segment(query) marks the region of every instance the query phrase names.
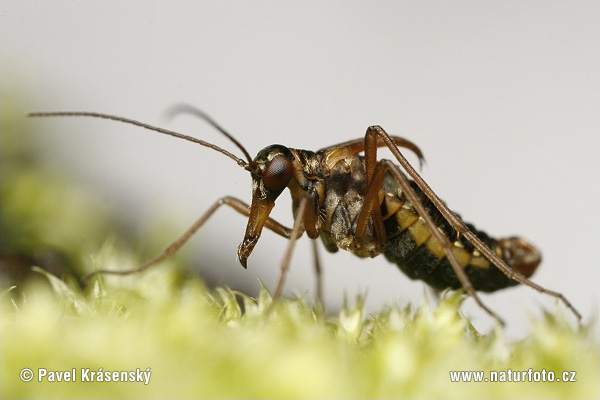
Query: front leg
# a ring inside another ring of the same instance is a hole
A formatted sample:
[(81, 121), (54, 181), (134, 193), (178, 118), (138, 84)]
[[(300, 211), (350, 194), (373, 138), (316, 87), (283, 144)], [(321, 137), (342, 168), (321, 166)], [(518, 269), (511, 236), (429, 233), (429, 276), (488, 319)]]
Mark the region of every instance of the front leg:
[[(283, 258), (281, 264), (281, 270), (276, 289), (273, 298), (276, 299), (280, 297), (282, 293), (286, 275), (289, 269), (289, 265), (296, 241), (305, 229), (310, 239), (316, 239), (320, 233), (317, 225), (318, 219), (318, 198), (315, 192), (307, 192), (301, 197), (296, 210), (294, 224), (290, 235), (288, 244)], [(317, 270), (317, 287), (318, 297), (321, 297), (320, 267), (315, 247), (315, 267)]]
[[(226, 205), (247, 217), (250, 212), (250, 207), (241, 200), (230, 196), (226, 196), (217, 200), (193, 225), (178, 238), (170, 244), (159, 254), (150, 260), (144, 263), (136, 268), (127, 270), (99, 270), (83, 276), (81, 280), (86, 281), (92, 276), (98, 274), (106, 274), (127, 275), (143, 271), (156, 264), (168, 256), (174, 253), (185, 244), (196, 231), (201, 228), (204, 224), (214, 213), (221, 205)], [(265, 227), (278, 234), (289, 239), (292, 235), (292, 230), (288, 228), (271, 218), (268, 218)]]

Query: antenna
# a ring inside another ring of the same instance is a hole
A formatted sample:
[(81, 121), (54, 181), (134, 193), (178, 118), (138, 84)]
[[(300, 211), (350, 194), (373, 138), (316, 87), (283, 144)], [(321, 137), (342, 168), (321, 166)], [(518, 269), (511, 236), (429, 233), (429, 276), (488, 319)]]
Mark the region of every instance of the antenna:
[(238, 157), (224, 149), (211, 143), (189, 136), (165, 129), (157, 127), (134, 120), (122, 117), (107, 114), (92, 112), (71, 111), (61, 112), (32, 112), (27, 114), (28, 117), (90, 117), (106, 119), (126, 123), (189, 141), (212, 149), (221, 153), (234, 160), (238, 165), (247, 170), (251, 169), (250, 168), (251, 159), (244, 147), (235, 139), (207, 115), (200, 111), (190, 107), (195, 113), (186, 109), (182, 112), (190, 112), (201, 117), (227, 137), (240, 148), (249, 161), (248, 162)]

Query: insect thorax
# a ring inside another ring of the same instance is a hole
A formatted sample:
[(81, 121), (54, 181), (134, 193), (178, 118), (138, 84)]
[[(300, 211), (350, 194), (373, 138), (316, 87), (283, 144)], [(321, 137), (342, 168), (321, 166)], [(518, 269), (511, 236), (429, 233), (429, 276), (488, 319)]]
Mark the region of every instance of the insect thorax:
[(339, 162), (331, 169), (330, 174), (324, 179), (325, 190), (321, 216), (324, 220), (321, 229), (321, 236), (326, 248), (333, 253), (340, 248), (351, 252), (360, 257), (374, 257), (382, 253), (383, 247), (374, 234), (372, 220), (368, 222), (366, 232), (359, 244), (355, 237), (358, 217), (363, 205), (366, 188), (366, 174), (364, 158), (359, 156), (353, 156)]

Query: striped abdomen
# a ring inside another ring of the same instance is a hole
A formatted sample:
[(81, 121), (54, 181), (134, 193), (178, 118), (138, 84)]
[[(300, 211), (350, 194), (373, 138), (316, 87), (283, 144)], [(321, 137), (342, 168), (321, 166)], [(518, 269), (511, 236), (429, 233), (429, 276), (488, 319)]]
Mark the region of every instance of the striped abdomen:
[[(412, 279), (419, 279), (438, 289), (452, 288), (457, 290), (461, 285), (449, 262), (443, 249), (419, 217), (411, 204), (407, 200), (392, 175), (388, 173), (380, 194), (382, 214), (387, 235), (387, 240), (384, 252), (387, 259), (397, 264), (402, 271)], [(428, 211), (436, 225), (450, 241), (454, 254), (476, 290), (489, 292), (518, 284), (505, 275), (466, 240), (461, 236), (457, 239), (457, 233), (447, 222), (435, 207), (420, 190), (412, 180), (411, 185)], [(467, 224), (468, 228), (474, 233), (512, 268), (527, 277), (531, 276), (542, 259), (537, 249), (522, 239), (514, 237), (502, 239), (495, 239)]]

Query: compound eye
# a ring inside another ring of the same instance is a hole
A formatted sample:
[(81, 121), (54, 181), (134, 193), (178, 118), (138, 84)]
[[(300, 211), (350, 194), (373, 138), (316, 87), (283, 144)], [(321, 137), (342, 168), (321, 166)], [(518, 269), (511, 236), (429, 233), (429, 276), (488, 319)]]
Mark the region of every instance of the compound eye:
[(265, 188), (270, 191), (277, 192), (283, 190), (289, 182), (293, 173), (293, 165), (290, 159), (283, 156), (276, 156), (270, 161), (265, 170), (262, 177)]

